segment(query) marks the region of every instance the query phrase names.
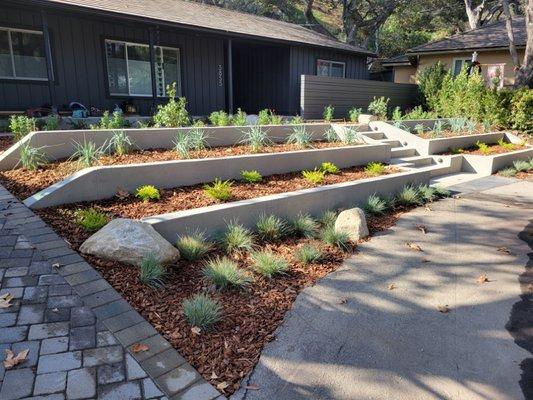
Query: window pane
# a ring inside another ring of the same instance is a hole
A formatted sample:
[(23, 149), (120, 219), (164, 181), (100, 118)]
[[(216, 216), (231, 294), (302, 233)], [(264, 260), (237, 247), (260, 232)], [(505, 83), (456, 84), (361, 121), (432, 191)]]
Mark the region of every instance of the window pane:
[(149, 47), (147, 46), (127, 45), (128, 57), (128, 66), (129, 80), (130, 94), (135, 95), (152, 95), (151, 73)]
[(169, 49), (163, 49), (163, 62), (164, 78), (165, 96), (166, 94), (166, 86), (171, 85), (176, 82), (177, 91), (178, 95), (180, 94), (179, 63), (179, 56), (177, 50)]
[(124, 43), (106, 42), (107, 65), (109, 89), (110, 94), (128, 94), (128, 90), (126, 60), (125, 48)]
[(459, 74), (461, 72), (462, 66), (462, 60), (455, 60), (453, 74), (454, 76)]
[(344, 78), (344, 64), (338, 63), (332, 63), (331, 70), (331, 76), (333, 77), (337, 77)]
[(317, 75), (320, 76), (330, 76), (330, 62), (326, 61), (318, 60), (317, 63)]
[(0, 30), (0, 77), (13, 77), (12, 64), (11, 56), (10, 52), (9, 43), (8, 32), (6, 31)]
[(11, 37), (16, 77), (35, 78), (47, 78), (46, 61), (45, 57), (43, 35), (25, 32), (11, 31)]

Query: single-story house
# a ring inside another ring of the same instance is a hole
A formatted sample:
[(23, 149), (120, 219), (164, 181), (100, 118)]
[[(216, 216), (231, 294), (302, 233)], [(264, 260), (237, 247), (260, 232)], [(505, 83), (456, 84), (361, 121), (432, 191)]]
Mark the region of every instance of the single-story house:
[[(468, 65), (472, 62), (473, 54), (476, 53), (477, 60), (481, 65), (481, 74), (489, 81), (498, 76), (504, 77), (499, 81), (502, 86), (514, 84), (514, 69), (509, 50), (509, 42), (504, 19), (469, 31), (440, 40), (421, 45), (408, 50), (405, 55), (383, 60), (382, 66), (390, 68), (394, 71), (394, 83), (415, 83), (415, 77), (417, 72), (435, 64), (440, 60), (454, 74), (458, 74), (464, 65)], [(527, 39), (526, 34), (525, 18), (516, 16), (513, 20), (513, 29), (518, 55), (522, 63)]]
[(374, 55), (367, 50), (346, 44), (298, 25), (194, 2), (179, 0), (2, 0), (0, 6), (0, 111), (9, 112), (47, 105), (57, 106), (60, 111), (68, 109), (70, 102), (79, 102), (88, 107), (113, 110), (116, 104), (130, 101), (141, 114), (148, 114), (165, 101), (166, 85), (176, 82), (179, 95), (187, 98), (189, 112), (193, 115), (206, 115), (215, 110), (235, 110), (239, 107), (250, 113), (266, 108), (273, 108), (278, 114), (299, 114), (300, 76), (306, 74), (361, 79), (368, 79), (367, 57)]

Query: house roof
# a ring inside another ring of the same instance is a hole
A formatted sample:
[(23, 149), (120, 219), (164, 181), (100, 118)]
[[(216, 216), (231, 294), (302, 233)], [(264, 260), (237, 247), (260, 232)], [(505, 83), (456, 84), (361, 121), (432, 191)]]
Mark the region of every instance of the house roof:
[(381, 61), (381, 65), (385, 67), (387, 66), (406, 65), (411, 65), (411, 63), (407, 55), (404, 54), (393, 57), (384, 59)]
[(368, 55), (374, 55), (374, 53), (362, 48), (343, 43), (335, 39), (298, 25), (273, 19), (194, 2), (181, 0), (40, 0), (41, 4), (53, 4), (106, 12), (177, 24), (186, 27), (197, 27), (220, 32), (238, 34), (251, 37), (272, 39), (272, 40), (317, 46)]
[[(411, 55), (429, 53), (439, 53), (454, 52), (464, 50), (481, 50), (488, 49), (505, 48), (509, 46), (509, 42), (504, 19), (496, 22), (485, 25), (479, 28), (475, 29), (440, 40), (415, 47), (408, 50), (407, 55)], [(515, 38), (515, 43), (517, 47), (524, 47), (526, 44), (526, 34), (525, 19), (522, 17), (513, 18), (513, 30)]]

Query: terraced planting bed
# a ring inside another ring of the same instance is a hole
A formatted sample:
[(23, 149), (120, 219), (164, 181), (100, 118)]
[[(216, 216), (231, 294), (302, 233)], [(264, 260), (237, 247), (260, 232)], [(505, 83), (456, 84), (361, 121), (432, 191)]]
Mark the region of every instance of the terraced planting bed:
[(489, 156), (499, 154), (503, 154), (525, 149), (525, 145), (521, 144), (514, 144), (505, 142), (501, 140), (497, 143), (479, 143), (473, 146), (465, 148), (450, 149), (445, 152), (439, 154), (446, 155), (452, 155), (456, 154), (473, 155)]

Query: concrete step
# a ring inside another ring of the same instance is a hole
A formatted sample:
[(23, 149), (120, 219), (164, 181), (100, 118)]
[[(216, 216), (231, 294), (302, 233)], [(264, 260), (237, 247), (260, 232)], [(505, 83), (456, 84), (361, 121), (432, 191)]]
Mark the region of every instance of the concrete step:
[(384, 139), (385, 137), (384, 133), (379, 131), (364, 131), (366, 132), (361, 132), (359, 133), (369, 138), (377, 140)]
[(390, 162), (392, 164), (409, 164), (416, 167), (424, 166), (428, 166), (433, 164), (433, 158), (430, 156), (412, 156), (408, 157), (400, 157), (391, 159)]
[(460, 172), (462, 173), (455, 173), (442, 175), (431, 179), (430, 184), (432, 185), (436, 185), (444, 187), (449, 187), (472, 181), (478, 179), (479, 179), (483, 176), (475, 173), (465, 172), (466, 173)]
[(393, 139), (384, 139), (380, 140), (381, 143), (385, 143), (391, 145), (392, 148), (397, 148), (402, 147), (401, 142), (397, 140)]
[(401, 147), (397, 148), (392, 148), (391, 151), (391, 158), (395, 158), (413, 156), (417, 156), (416, 151), (414, 148), (404, 147)]

